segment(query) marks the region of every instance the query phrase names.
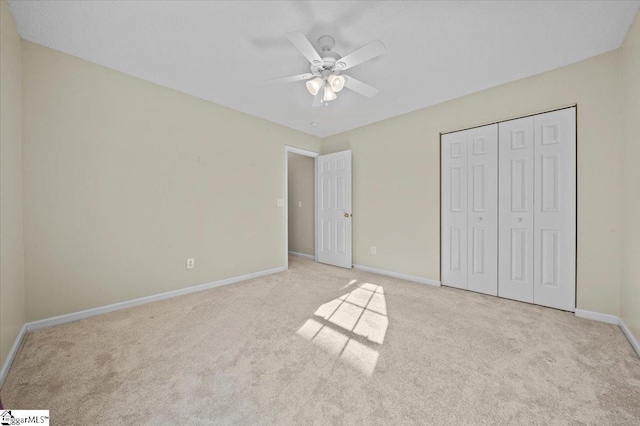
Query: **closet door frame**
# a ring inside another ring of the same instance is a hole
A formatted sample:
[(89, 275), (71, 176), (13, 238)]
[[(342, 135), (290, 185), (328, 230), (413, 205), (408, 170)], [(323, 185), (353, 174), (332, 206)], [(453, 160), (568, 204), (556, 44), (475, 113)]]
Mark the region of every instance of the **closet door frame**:
[(573, 108), (575, 112), (575, 203), (575, 256), (574, 267), (575, 271), (574, 294), (574, 298), (573, 309), (568, 310), (572, 312), (577, 308), (578, 294), (577, 290), (578, 280), (578, 247), (577, 243), (579, 208), (578, 210), (579, 198), (579, 173), (578, 160), (579, 156), (578, 141), (579, 136), (578, 123), (578, 107), (577, 103), (539, 111), (534, 113), (506, 118), (470, 127), (460, 128), (445, 132), (439, 132), (439, 157), (440, 161), (439, 186), (440, 190), (439, 199), (440, 203), (439, 214), (440, 244), (440, 260), (439, 264), (440, 276), (440, 282), (443, 283), (443, 262), (442, 227), (443, 223), (442, 212), (443, 195), (442, 186), (442, 156), (443, 152), (442, 145), (444, 136), (449, 134), (486, 126), (493, 124), (498, 124), (509, 121), (539, 115), (550, 112)]

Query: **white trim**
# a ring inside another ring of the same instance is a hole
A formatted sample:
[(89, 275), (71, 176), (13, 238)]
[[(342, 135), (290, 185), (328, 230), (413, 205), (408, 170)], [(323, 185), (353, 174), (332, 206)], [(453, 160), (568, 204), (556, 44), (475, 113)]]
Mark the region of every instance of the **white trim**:
[(306, 254), (297, 252), (289, 251), (288, 253), (291, 255), (301, 257), (310, 259), (315, 260), (315, 256), (313, 255)]
[(421, 277), (411, 275), (402, 273), (389, 271), (371, 267), (357, 264), (353, 264), (353, 268), (355, 269), (387, 276), (414, 282), (436, 286), (441, 286), (441, 282), (439, 281)]
[(640, 357), (640, 344), (629, 328), (622, 319), (614, 315), (607, 314), (591, 311), (580, 309), (575, 309), (575, 316), (581, 318), (617, 325), (618, 325), (639, 357)]
[(26, 326), (27, 331), (35, 330), (40, 328), (52, 326), (79, 320), (85, 318), (157, 301), (201, 291), (263, 276), (286, 271), (287, 267), (278, 267), (271, 269), (257, 272), (194, 286), (144, 297), (122, 302), (63, 315), (27, 323)]
[(316, 186), (316, 160), (320, 153), (300, 148), (284, 145), (285, 150), (284, 154), (285, 162), (284, 174), (285, 184), (285, 193), (284, 197), (285, 203), (284, 207), (285, 209), (285, 260), (286, 269), (288, 269), (288, 238), (289, 234), (288, 223), (288, 207), (289, 203), (288, 194), (288, 153), (290, 152), (301, 155), (314, 158), (314, 184), (313, 188), (314, 192), (314, 217), (315, 241), (316, 245), (315, 248), (317, 253), (317, 206), (318, 204)]
[(291, 152), (297, 154), (314, 158), (319, 156), (320, 154), (317, 152), (312, 151), (300, 148), (285, 145), (285, 151), (287, 152)]
[(26, 323), (21, 328), (9, 352), (5, 361), (2, 365), (0, 372), (0, 387), (2, 387), (7, 375), (11, 365), (20, 347), (25, 334), (27, 330)]
[(581, 318), (593, 320), (606, 323), (618, 325), (619, 323), (619, 318), (613, 315), (596, 312), (580, 309), (575, 308), (575, 316)]
[(26, 332), (46, 327), (58, 325), (102, 314), (170, 298), (180, 296), (252, 279), (267, 275), (273, 274), (286, 271), (288, 267), (284, 266), (271, 269), (225, 279), (172, 291), (162, 293), (104, 306), (31, 322), (24, 324), (15, 340), (13, 345), (0, 371), (0, 387), (2, 386), (14, 358), (17, 353)]
[(314, 214), (314, 254), (319, 253), (319, 243), (318, 245), (319, 237), (319, 222), (318, 218), (319, 204), (319, 192), (317, 187), (318, 185), (318, 159), (317, 156), (314, 160)]
[(636, 338), (632, 333), (623, 320), (620, 317), (619, 322), (619, 326), (629, 341), (629, 342), (639, 357), (640, 357), (640, 344)]
[[(0, 371), (0, 387), (3, 385), (11, 365), (21, 345), (27, 331), (70, 322), (97, 315), (140, 305), (209, 289), (272, 274), (286, 271), (288, 267), (280, 267), (194, 286), (186, 288), (109, 305), (32, 322), (24, 324), (17, 336)], [(576, 317), (618, 325), (640, 358), (640, 344), (623, 320), (617, 316), (579, 309), (575, 309)], [(437, 286), (441, 285), (439, 281), (424, 278), (406, 274), (383, 270), (362, 265), (354, 264), (354, 269), (384, 275), (415, 282)], [(288, 252), (294, 255), (306, 257), (312, 256), (294, 252)]]

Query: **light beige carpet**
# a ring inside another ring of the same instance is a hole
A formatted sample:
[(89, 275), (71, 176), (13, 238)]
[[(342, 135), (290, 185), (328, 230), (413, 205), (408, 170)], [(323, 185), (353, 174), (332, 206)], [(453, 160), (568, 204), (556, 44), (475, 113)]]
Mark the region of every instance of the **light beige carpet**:
[(576, 318), (573, 314), (458, 290), (417, 284), (367, 273), (336, 268), (293, 257), (287, 272), (28, 333), (0, 394), (7, 408), (51, 409), (52, 424), (402, 424), (640, 424), (640, 361), (617, 326)]

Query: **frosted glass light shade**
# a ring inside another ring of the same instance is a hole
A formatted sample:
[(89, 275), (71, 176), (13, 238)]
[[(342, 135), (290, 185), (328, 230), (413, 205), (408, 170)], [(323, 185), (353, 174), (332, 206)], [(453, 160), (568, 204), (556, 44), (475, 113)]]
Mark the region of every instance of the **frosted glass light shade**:
[(306, 86), (308, 91), (314, 96), (317, 94), (322, 87), (323, 83), (323, 80), (319, 77), (317, 77), (313, 79), (306, 82)]
[(338, 92), (342, 90), (345, 84), (345, 78), (342, 76), (336, 75), (333, 75), (329, 76), (327, 81), (328, 81), (334, 91), (334, 92)]
[(337, 98), (337, 96), (335, 92), (332, 88), (330, 84), (326, 84), (324, 87), (323, 101), (327, 102), (333, 100)]

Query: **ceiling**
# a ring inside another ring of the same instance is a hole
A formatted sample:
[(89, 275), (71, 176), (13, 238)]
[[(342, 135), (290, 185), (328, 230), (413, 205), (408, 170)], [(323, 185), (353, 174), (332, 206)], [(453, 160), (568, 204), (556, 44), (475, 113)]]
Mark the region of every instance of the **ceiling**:
[[(325, 137), (511, 81), (563, 66), (619, 47), (640, 5), (639, 1), (615, 1), (427, 2), (397, 1), (391, 2), (209, 1), (11, 1), (10, 6), (21, 36), (25, 39), (143, 79), (320, 137)], [(304, 83), (268, 84), (264, 80), (309, 72), (308, 62), (286, 38), (286, 32), (301, 31), (317, 46), (317, 39), (326, 33), (336, 39), (334, 50), (343, 56), (375, 39), (384, 42), (388, 53), (351, 69), (346, 73), (380, 89), (376, 97), (368, 99), (345, 89), (328, 106), (311, 107), (312, 97), (306, 90)]]

